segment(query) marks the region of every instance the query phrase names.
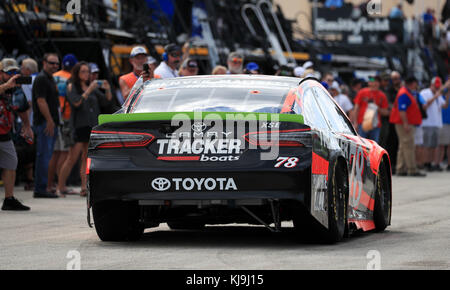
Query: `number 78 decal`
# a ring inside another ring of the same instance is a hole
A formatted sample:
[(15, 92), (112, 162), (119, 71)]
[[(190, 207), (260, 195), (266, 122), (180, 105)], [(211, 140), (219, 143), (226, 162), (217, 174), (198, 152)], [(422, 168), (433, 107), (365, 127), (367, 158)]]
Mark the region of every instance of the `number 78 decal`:
[(287, 168), (291, 168), (296, 167), (299, 160), (299, 158), (295, 157), (280, 157), (278, 158), (277, 159), (278, 162), (277, 162), (274, 167), (277, 168), (281, 167), (283, 165)]

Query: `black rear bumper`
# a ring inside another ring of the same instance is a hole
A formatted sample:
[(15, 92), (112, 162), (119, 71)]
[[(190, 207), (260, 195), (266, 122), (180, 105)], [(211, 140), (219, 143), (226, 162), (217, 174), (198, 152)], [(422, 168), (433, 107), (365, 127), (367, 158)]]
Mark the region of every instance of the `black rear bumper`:
[[(280, 170), (276, 171), (230, 172), (225, 171), (219, 172), (170, 172), (138, 171), (100, 171), (92, 170), (88, 176), (90, 193), (90, 205), (106, 200), (241, 200), (264, 199), (295, 200), (305, 203), (308, 199), (311, 185), (310, 168), (300, 171)], [(209, 178), (232, 179), (236, 187), (231, 187), (226, 190), (198, 190), (194, 188), (188, 191), (182, 189), (176, 190), (174, 185), (163, 191), (155, 190), (151, 182), (157, 178), (168, 179), (205, 179)]]

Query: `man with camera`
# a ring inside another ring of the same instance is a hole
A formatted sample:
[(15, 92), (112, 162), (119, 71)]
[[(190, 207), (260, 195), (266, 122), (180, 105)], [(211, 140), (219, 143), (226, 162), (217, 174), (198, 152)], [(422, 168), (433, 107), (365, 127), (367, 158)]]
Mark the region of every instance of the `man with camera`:
[(33, 136), (27, 112), (29, 106), (25, 96), (19, 84), (26, 84), (28, 79), (24, 78), (19, 75), (19, 67), (14, 59), (5, 58), (1, 61), (0, 78), (0, 168), (2, 168), (2, 179), (4, 183), (5, 191), (5, 198), (1, 210), (26, 211), (31, 209), (24, 205), (14, 197), (13, 193), (16, 175), (16, 171), (18, 160), (16, 151), (12, 139), (11, 132), (13, 125), (14, 112), (17, 112), (23, 123), (21, 135), (32, 143)]

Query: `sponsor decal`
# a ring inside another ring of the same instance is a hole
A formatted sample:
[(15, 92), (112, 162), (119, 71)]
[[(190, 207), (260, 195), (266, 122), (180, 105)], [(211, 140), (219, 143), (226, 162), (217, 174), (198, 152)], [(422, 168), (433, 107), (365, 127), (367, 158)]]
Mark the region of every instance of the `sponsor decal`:
[(171, 182), (166, 178), (160, 177), (155, 179), (151, 182), (152, 188), (158, 191), (164, 191), (170, 188), (171, 184)]
[(201, 122), (195, 122), (192, 126), (192, 130), (197, 133), (199, 133), (205, 131), (205, 130), (207, 126), (205, 123)]
[(279, 128), (280, 126), (280, 122), (262, 122), (261, 128)]
[(158, 154), (170, 155), (173, 154), (221, 154), (225, 155), (236, 154), (240, 154), (241, 140), (237, 139), (197, 139), (193, 140), (161, 139), (157, 140), (158, 148)]
[(274, 167), (277, 168), (281, 167), (282, 165), (287, 168), (292, 168), (296, 167), (299, 161), (299, 158), (295, 157), (280, 157), (278, 158), (277, 159), (278, 162), (277, 162)]
[(224, 191), (237, 190), (236, 184), (233, 178), (174, 178), (168, 179), (163, 177), (159, 177), (152, 180), (151, 184), (152, 188), (158, 191), (166, 191), (170, 189), (177, 191), (190, 191), (195, 190), (202, 191), (206, 190), (208, 191), (219, 190)]

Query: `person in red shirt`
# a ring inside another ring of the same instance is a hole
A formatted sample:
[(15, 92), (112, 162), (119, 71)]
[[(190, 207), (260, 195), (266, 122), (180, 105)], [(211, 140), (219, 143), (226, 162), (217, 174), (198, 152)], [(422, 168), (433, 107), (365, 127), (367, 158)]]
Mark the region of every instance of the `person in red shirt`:
[[(354, 101), (355, 105), (352, 121), (355, 127), (357, 127), (358, 132), (361, 137), (370, 139), (378, 142), (380, 131), (381, 125), (381, 121), (380, 116), (389, 116), (388, 101), (386, 95), (379, 89), (380, 85), (380, 78), (377, 76), (374, 77), (369, 77), (368, 88), (364, 88), (359, 91), (356, 96)], [(366, 111), (368, 107), (371, 103), (375, 104), (377, 108), (377, 125), (372, 130), (365, 131), (362, 126)]]

